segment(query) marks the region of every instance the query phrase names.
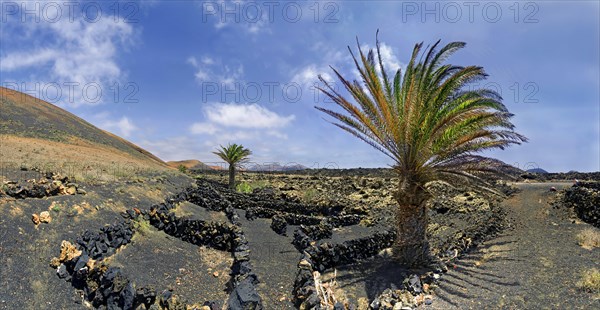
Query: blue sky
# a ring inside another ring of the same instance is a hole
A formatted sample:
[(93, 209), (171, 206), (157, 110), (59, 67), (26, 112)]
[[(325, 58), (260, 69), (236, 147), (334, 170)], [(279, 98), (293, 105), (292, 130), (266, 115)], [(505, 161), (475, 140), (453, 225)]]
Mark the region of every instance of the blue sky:
[(58, 1), (22, 2), (1, 0), (0, 79), (3, 86), (24, 91), (58, 105), (102, 128), (124, 137), (166, 160), (197, 159), (210, 163), (219, 161), (211, 152), (220, 144), (236, 141), (253, 150), (255, 163), (300, 163), (310, 167), (382, 167), (393, 163), (374, 149), (323, 120), (323, 116), (313, 106), (334, 107), (312, 88), (319, 74), (331, 78), (330, 64), (347, 76), (356, 76), (346, 46), (354, 48), (357, 35), (364, 48), (374, 47), (375, 33), (379, 28), (385, 65), (392, 69), (405, 66), (415, 43), (464, 41), (468, 46), (447, 61), (455, 64), (483, 66), (491, 77), (481, 84), (499, 90), (514, 118), (517, 130), (530, 138), (529, 143), (504, 150), (485, 153), (522, 168), (540, 167), (550, 171), (600, 171), (600, 8), (597, 1), (459, 2), (429, 1), (298, 1), (276, 2), (237, 1), (144, 1), (138, 2), (82, 1), (68, 2)]

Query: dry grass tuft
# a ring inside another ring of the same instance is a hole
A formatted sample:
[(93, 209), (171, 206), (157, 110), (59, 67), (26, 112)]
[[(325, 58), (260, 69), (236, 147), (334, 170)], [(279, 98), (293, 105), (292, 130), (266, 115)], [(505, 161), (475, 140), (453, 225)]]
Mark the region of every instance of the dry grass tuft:
[(203, 246), (198, 247), (198, 252), (200, 260), (203, 264), (207, 266), (209, 270), (223, 270), (224, 275), (226, 271), (233, 263), (233, 259), (229, 253), (224, 251), (220, 251), (209, 247)]
[(597, 268), (593, 268), (582, 272), (581, 279), (577, 284), (578, 288), (584, 291), (595, 294), (595, 299), (600, 299), (600, 270), (596, 269)]
[(333, 278), (331, 280), (323, 282), (321, 278), (321, 274), (317, 271), (313, 271), (313, 277), (317, 291), (318, 296), (320, 300), (320, 304), (323, 309), (333, 309), (335, 304), (340, 300), (336, 296), (336, 290), (337, 284), (336, 277), (338, 271), (334, 270)]
[(138, 218), (138, 219), (134, 221), (134, 229), (136, 233), (138, 233), (143, 236), (147, 236), (150, 232), (152, 228), (152, 225), (146, 220)]
[(577, 238), (578, 244), (587, 249), (592, 249), (595, 247), (600, 247), (600, 230), (596, 228), (592, 227), (590, 227), (581, 231), (577, 236)]
[(9, 212), (11, 216), (16, 217), (25, 215), (23, 210), (20, 206), (10, 205), (10, 209)]

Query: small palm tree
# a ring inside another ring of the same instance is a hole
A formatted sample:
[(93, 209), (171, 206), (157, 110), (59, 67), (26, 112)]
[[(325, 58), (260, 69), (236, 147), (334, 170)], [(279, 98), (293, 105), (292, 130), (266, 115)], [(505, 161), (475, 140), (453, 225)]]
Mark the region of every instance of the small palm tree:
[(439, 41), (422, 53), (422, 43), (415, 45), (411, 58), (403, 74), (399, 68), (391, 78), (384, 69), (377, 35), (376, 54), (371, 49), (365, 56), (357, 39), (359, 57), (348, 47), (363, 83), (347, 80), (335, 68), (330, 67), (351, 97), (347, 99), (323, 78), (318, 76), (324, 86), (319, 89), (345, 112), (338, 112), (320, 107), (314, 107), (337, 120), (333, 124), (357, 137), (391, 158), (395, 163), (393, 167), (400, 179), (394, 197), (398, 204), (396, 215), (397, 237), (393, 250), (395, 257), (407, 266), (421, 266), (430, 263), (431, 258), (426, 233), (428, 221), (426, 203), (430, 196), (424, 185), (429, 181), (442, 180), (458, 183), (485, 186), (481, 174), (500, 173), (498, 161), (474, 154), (482, 151), (496, 148), (503, 149), (510, 145), (526, 142), (526, 138), (513, 130), (515, 126), (509, 121), (512, 116), (501, 102), (500, 94), (488, 89), (468, 89), (472, 82), (484, 80), (487, 76), (481, 66), (459, 66), (443, 63), (449, 56), (466, 45), (461, 42), (452, 42), (438, 50)]
[(220, 146), (219, 150), (213, 153), (217, 155), (229, 164), (229, 186), (231, 189), (235, 189), (235, 173), (236, 167), (242, 163), (247, 162), (248, 158), (252, 153), (250, 150), (246, 149), (241, 145), (233, 144), (228, 144), (227, 147)]

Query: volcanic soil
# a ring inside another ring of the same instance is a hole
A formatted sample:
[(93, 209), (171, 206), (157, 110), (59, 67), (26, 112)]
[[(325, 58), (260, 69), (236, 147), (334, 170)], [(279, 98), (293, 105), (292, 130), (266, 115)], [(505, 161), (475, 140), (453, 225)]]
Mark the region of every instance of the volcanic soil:
[(500, 204), (508, 215), (510, 227), (497, 237), (487, 241), (473, 251), (456, 261), (442, 278), (436, 299), (429, 308), (436, 309), (600, 309), (600, 299), (594, 299), (593, 295), (584, 293), (576, 287), (577, 281), (581, 280), (581, 272), (595, 268), (600, 268), (600, 248), (585, 249), (577, 244), (577, 234), (591, 225), (569, 218), (565, 218), (561, 211), (552, 208), (551, 203), (555, 193), (548, 190), (553, 186), (558, 189), (569, 187), (573, 183), (522, 183), (516, 185), (522, 191)]
[[(455, 309), (592, 308), (600, 306), (599, 301), (576, 288), (580, 271), (600, 266), (598, 248), (588, 250), (577, 245), (576, 234), (589, 225), (567, 218), (549, 205), (556, 192), (549, 191), (549, 187), (565, 188), (569, 183), (516, 184), (520, 191), (507, 199), (501, 195), (489, 195), (436, 182), (430, 188), (436, 195), (430, 206), (431, 225), (428, 230), (434, 253), (448, 261), (449, 271), (442, 275), (433, 293), (433, 303), (420, 307), (436, 309)], [(167, 175), (139, 175), (141, 181), (78, 184), (87, 194), (81, 194), (19, 199), (4, 196), (0, 201), (0, 253), (2, 265), (0, 272), (0, 309), (86, 309), (81, 294), (49, 266), (51, 259), (59, 255), (61, 240), (75, 241), (86, 230), (97, 230), (106, 225), (122, 220), (120, 213), (133, 208), (144, 210), (185, 189), (205, 186), (205, 182), (196, 183), (187, 176), (175, 172)], [(288, 225), (285, 237), (270, 228), (272, 221), (265, 218), (247, 219), (244, 204), (262, 204), (271, 201), (328, 206), (343, 206), (342, 214), (363, 214), (360, 224), (334, 228), (332, 236), (316, 242), (334, 244), (371, 235), (390, 228), (393, 223), (391, 215), (395, 206), (389, 197), (395, 183), (394, 177), (363, 176), (267, 175), (246, 173), (239, 176), (242, 182), (271, 185), (250, 194), (229, 193), (222, 185), (214, 185), (218, 201), (234, 206), (250, 249), (250, 263), (259, 280), (257, 287), (265, 309), (293, 309), (293, 288), (301, 253), (292, 243), (297, 225)], [(110, 264), (120, 267), (130, 280), (139, 285), (156, 287), (157, 292), (170, 289), (191, 303), (212, 300), (225, 304), (228, 297), (227, 286), (232, 258), (228, 252), (189, 244), (150, 227), (136, 230), (132, 241), (107, 260)], [(391, 286), (402, 287), (402, 282), (412, 271), (401, 269), (382, 252), (375, 257), (347, 265), (339, 265), (323, 274), (325, 279), (335, 273), (339, 294), (354, 304), (365, 305)], [(216, 222), (228, 222), (224, 212), (215, 211), (187, 201), (177, 204), (172, 211), (179, 217)], [(52, 217), (52, 222), (34, 225), (30, 214), (48, 210)], [(497, 189), (511, 191), (507, 185), (501, 182)], [(226, 177), (217, 175), (201, 177), (222, 180)], [(218, 202), (206, 200), (210, 204)]]

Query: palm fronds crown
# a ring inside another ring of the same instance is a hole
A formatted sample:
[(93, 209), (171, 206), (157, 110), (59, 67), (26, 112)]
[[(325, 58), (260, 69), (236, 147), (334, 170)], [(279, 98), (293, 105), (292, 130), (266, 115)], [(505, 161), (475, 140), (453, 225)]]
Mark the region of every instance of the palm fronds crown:
[(233, 144), (229, 144), (225, 147), (221, 146), (219, 150), (212, 153), (218, 156), (229, 164), (234, 165), (242, 163), (248, 160), (248, 157), (253, 153), (248, 149), (245, 148), (241, 145)]
[(330, 67), (352, 98), (347, 99), (323, 78), (318, 76), (324, 87), (318, 88), (346, 112), (340, 112), (321, 107), (314, 107), (337, 120), (333, 124), (361, 139), (394, 160), (396, 170), (402, 175), (421, 184), (434, 179), (475, 179), (477, 172), (493, 170), (481, 163), (489, 163), (488, 158), (473, 155), (478, 152), (496, 148), (503, 149), (510, 145), (526, 142), (526, 138), (514, 131), (514, 126), (510, 121), (512, 115), (502, 103), (500, 95), (489, 89), (469, 89), (473, 82), (485, 79), (487, 75), (480, 66), (459, 66), (443, 63), (449, 56), (465, 46), (464, 42), (452, 42), (438, 50), (439, 40), (422, 53), (422, 43), (416, 44), (404, 73), (400, 68), (392, 77), (388, 75), (383, 64), (378, 37), (375, 52), (371, 49), (365, 56), (357, 39), (358, 57), (348, 47), (363, 83), (346, 79), (335, 68)]

